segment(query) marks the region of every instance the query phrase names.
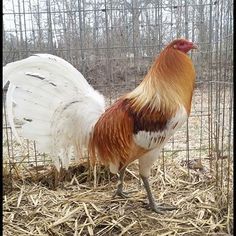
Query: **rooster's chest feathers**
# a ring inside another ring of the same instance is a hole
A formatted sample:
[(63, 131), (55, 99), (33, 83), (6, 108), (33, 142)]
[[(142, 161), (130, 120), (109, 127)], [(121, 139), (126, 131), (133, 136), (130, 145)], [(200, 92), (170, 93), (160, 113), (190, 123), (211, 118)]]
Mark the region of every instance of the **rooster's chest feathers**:
[(139, 123), (135, 123), (135, 125), (133, 137), (135, 143), (139, 146), (145, 149), (150, 150), (156, 148), (162, 148), (164, 145), (169, 139), (184, 123), (187, 119), (187, 113), (184, 107), (182, 106), (181, 106), (174, 116), (173, 116), (169, 119), (158, 123), (157, 121), (153, 122), (148, 122), (148, 121), (141, 126)]

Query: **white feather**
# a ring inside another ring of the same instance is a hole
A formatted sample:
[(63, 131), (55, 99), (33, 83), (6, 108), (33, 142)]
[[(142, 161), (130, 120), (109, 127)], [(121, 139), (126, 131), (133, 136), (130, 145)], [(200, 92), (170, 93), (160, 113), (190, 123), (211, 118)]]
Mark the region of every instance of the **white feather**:
[[(52, 110), (44, 109), (41, 106), (41, 109), (36, 109), (31, 106), (31, 107), (26, 105), (31, 103), (30, 102), (22, 101), (20, 106), (15, 105), (17, 106), (14, 109), (14, 113), (16, 118), (23, 121), (27, 119), (31, 119), (35, 120), (35, 119), (43, 121), (48, 121), (48, 117), (52, 117), (53, 113), (53, 111)], [(45, 113), (48, 113), (46, 118), (45, 116)]]
[(8, 121), (11, 128), (11, 130), (16, 139), (18, 143), (22, 144), (22, 141), (15, 127), (14, 121), (13, 110), (13, 95), (15, 88), (15, 86), (11, 84), (10, 84), (8, 88), (8, 90), (6, 96), (6, 112)]
[[(3, 70), (4, 76), (4, 81), (10, 81), (10, 85), (7, 94), (7, 111), (9, 123), (18, 141), (20, 141), (19, 134), (26, 138), (36, 141), (39, 150), (46, 153), (50, 154), (58, 171), (61, 167), (68, 168), (74, 148), (77, 155), (82, 153), (83, 148), (87, 148), (90, 133), (98, 119), (105, 110), (105, 104), (104, 97), (90, 86), (81, 73), (74, 68), (71, 64), (60, 58), (49, 54), (37, 54), (28, 58), (6, 65)], [(23, 123), (22, 127), (22, 131), (18, 134), (15, 127), (14, 119), (18, 119)], [(13, 109), (13, 99), (16, 105)]]
[(8, 81), (7, 77), (5, 75), (4, 77), (4, 72), (5, 68), (3, 68), (3, 75), (2, 79), (3, 77), (2, 83), (2, 87), (3, 89), (6, 85)]

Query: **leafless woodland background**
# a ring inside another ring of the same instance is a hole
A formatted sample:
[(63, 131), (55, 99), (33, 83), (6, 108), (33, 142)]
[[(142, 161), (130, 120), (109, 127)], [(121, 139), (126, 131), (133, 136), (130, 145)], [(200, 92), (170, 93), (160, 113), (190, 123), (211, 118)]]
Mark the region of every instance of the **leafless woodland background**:
[[(233, 117), (233, 91), (232, 87), (233, 79), (233, 0), (227, 0), (138, 0), (33, 0), (4, 0), (3, 7), (3, 65), (29, 56), (35, 53), (51, 53), (59, 56), (71, 63), (79, 70), (92, 85), (106, 96), (108, 103), (137, 86), (147, 71), (153, 60), (164, 46), (174, 38), (185, 37), (198, 44), (199, 50), (190, 53), (197, 70), (197, 79), (196, 88), (193, 100), (192, 113), (188, 123), (173, 137), (165, 148), (163, 154), (167, 156), (187, 158), (202, 158), (219, 161), (217, 172), (221, 174), (221, 179), (230, 178), (229, 171), (223, 171), (223, 159), (228, 158), (228, 165), (232, 165), (233, 145), (232, 141)], [(24, 151), (16, 144), (6, 123), (4, 123), (4, 163), (15, 163), (26, 164), (30, 162), (34, 165), (46, 164), (46, 156), (37, 153), (37, 147), (27, 141)]]

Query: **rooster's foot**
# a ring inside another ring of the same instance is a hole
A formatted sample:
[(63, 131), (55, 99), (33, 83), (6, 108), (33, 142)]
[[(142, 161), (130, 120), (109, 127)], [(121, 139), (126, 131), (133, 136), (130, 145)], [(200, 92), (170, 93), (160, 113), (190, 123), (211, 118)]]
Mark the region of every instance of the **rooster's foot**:
[(159, 214), (163, 214), (163, 211), (170, 211), (177, 210), (178, 208), (174, 206), (163, 206), (163, 204), (149, 204), (148, 207), (150, 208), (155, 212)]
[(117, 189), (117, 190), (113, 196), (112, 198), (113, 198), (117, 196), (119, 196), (123, 198), (129, 198), (129, 192), (124, 192), (123, 190)]

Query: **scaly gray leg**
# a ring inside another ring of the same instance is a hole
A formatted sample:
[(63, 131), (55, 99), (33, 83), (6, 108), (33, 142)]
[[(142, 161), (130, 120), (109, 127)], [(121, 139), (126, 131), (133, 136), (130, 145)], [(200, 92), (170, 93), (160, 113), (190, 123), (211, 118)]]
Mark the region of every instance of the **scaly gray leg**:
[(128, 197), (128, 193), (123, 191), (124, 177), (125, 172), (126, 168), (127, 167), (125, 167), (121, 169), (119, 173), (119, 179), (117, 189), (114, 195), (113, 194), (113, 198), (117, 195), (121, 197), (126, 198)]
[(156, 203), (151, 191), (148, 179), (148, 177), (143, 177), (145, 176), (140, 175), (142, 180), (144, 184), (144, 186), (146, 190), (149, 202), (149, 205), (151, 209), (157, 213), (164, 214), (161, 212), (167, 210), (169, 211), (178, 209), (175, 207), (169, 207), (161, 206), (161, 205)]

